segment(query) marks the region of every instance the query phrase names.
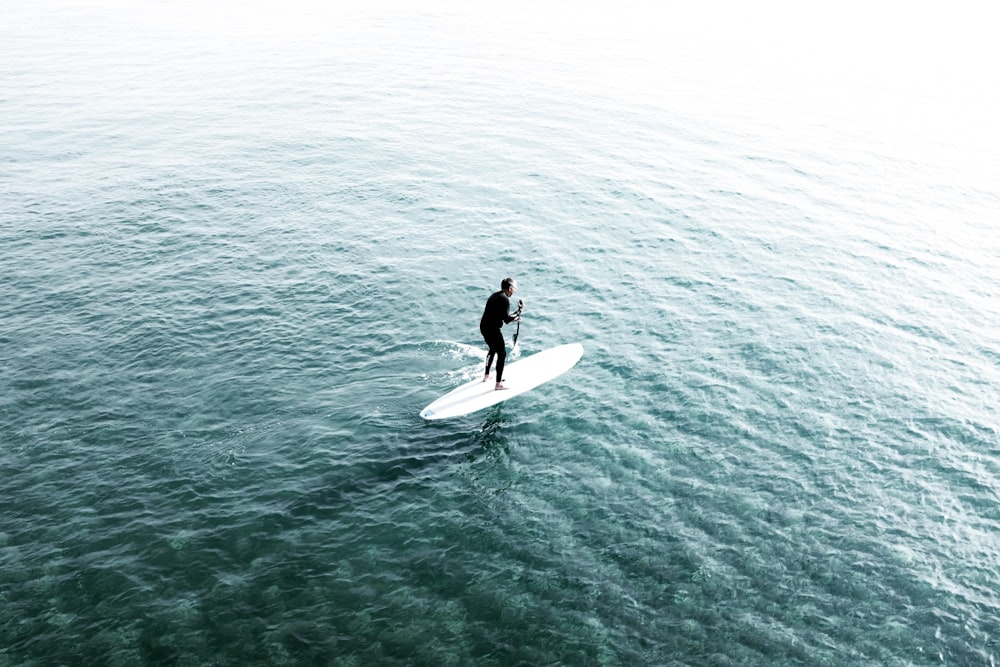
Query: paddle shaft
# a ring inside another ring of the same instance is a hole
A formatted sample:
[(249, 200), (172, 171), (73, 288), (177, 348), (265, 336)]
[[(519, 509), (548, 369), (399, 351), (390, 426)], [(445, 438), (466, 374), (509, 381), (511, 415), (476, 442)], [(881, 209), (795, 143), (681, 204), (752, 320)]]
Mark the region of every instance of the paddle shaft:
[[(516, 346), (517, 341), (519, 334), (520, 324), (520, 320), (518, 319), (516, 332), (513, 338), (513, 342), (512, 347)], [(524, 303), (523, 300), (519, 300), (519, 306), (518, 313), (519, 319), (521, 310), (522, 311)]]

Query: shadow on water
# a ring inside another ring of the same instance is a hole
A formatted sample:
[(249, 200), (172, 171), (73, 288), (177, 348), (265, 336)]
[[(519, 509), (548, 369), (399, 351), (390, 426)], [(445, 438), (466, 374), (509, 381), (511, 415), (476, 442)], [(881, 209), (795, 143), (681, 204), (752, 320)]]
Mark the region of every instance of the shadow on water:
[(474, 441), (478, 446), (479, 452), (489, 457), (495, 457), (499, 452), (505, 457), (509, 455), (508, 437), (503, 432), (502, 426), (510, 422), (504, 418), (502, 405), (497, 405), (491, 409), (478, 434), (474, 435)]
[(409, 439), (398, 446), (384, 451), (383, 455), (334, 466), (315, 480), (307, 491), (295, 499), (287, 509), (287, 516), (315, 518), (319, 515), (360, 504), (380, 496), (405, 492), (421, 487), (432, 489), (441, 479), (457, 470), (459, 475), (469, 478), (477, 487), (483, 478), (491, 476), (487, 470), (509, 465), (511, 456), (509, 436), (505, 431), (510, 422), (504, 415), (501, 406), (494, 406), (479, 429), (471, 432), (465, 429), (465, 424), (453, 422), (428, 423), (411, 433)]
[(474, 435), (473, 441), (475, 446), (468, 452), (460, 468), (460, 474), (479, 492), (488, 496), (497, 496), (512, 488), (514, 477), (510, 474), (511, 454), (509, 437), (503, 428), (510, 422), (503, 417), (502, 406), (495, 406), (489, 413), (479, 432)]

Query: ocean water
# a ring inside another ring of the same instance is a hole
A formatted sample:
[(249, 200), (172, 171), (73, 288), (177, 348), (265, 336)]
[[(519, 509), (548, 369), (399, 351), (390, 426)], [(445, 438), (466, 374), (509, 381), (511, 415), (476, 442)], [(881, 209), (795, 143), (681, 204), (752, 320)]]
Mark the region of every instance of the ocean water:
[[(852, 4), (808, 11), (775, 5), (652, 10), (640, 4), (389, 2), (355, 4), (48, 1), (0, 5), (0, 665), (990, 665), (1000, 656), (1000, 139), (992, 124), (1000, 109), (990, 23), (959, 6), (945, 17), (915, 10), (901, 18)], [(442, 422), (422, 422), (419, 409), (480, 370), (485, 351), (476, 326), (486, 297), (510, 274), (527, 304), (514, 358), (577, 340), (587, 351), (565, 376), (486, 411)]]

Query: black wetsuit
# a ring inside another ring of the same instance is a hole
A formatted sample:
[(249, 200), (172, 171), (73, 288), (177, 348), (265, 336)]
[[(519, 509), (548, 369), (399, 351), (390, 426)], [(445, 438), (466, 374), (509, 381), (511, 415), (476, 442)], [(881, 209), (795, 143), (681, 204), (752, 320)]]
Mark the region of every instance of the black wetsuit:
[(501, 331), (502, 324), (514, 321), (515, 317), (509, 314), (510, 308), (510, 300), (506, 293), (501, 290), (492, 294), (487, 301), (480, 324), (480, 331), (489, 349), (486, 365), (486, 376), (490, 371), (495, 355), (497, 363), (496, 383), (501, 383), (506, 356), (505, 341)]

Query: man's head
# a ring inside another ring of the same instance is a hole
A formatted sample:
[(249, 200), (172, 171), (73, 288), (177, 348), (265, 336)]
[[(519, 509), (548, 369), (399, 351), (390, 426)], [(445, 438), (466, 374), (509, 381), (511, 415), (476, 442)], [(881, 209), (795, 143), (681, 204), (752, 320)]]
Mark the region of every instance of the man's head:
[(517, 288), (516, 281), (512, 278), (508, 277), (503, 279), (501, 283), (501, 290), (509, 296), (513, 295)]

